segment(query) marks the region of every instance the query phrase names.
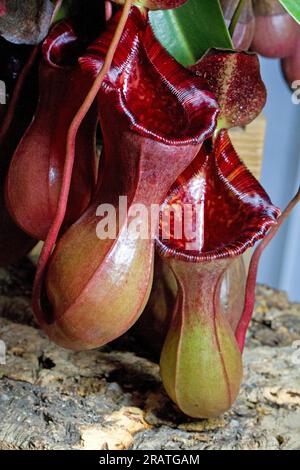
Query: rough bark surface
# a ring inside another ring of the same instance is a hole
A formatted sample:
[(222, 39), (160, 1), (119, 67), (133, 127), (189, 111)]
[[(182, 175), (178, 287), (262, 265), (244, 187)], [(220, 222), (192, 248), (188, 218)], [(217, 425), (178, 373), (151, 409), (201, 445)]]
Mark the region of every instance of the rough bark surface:
[(88, 352), (70, 352), (59, 348), (48, 341), (42, 332), (37, 329), (32, 318), (30, 303), (30, 293), (34, 267), (27, 261), (18, 266), (7, 269), (0, 269), (0, 338), (6, 345), (6, 364), (0, 365), (0, 449), (141, 449), (145, 450), (164, 449), (170, 450), (185, 449), (300, 449), (300, 305), (289, 303), (285, 294), (262, 286), (258, 286), (256, 310), (244, 356), (245, 370), (243, 388), (233, 409), (220, 418), (212, 420), (191, 420), (182, 415), (165, 395), (161, 385), (158, 367), (147, 352), (139, 347), (131, 337), (125, 337), (108, 347)]

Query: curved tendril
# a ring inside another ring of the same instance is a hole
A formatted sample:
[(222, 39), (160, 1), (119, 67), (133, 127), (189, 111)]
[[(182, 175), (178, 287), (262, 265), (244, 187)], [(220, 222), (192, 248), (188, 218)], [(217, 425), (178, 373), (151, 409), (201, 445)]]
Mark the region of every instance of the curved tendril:
[(255, 250), (251, 259), (246, 286), (246, 291), (243, 314), (236, 330), (236, 338), (241, 351), (242, 353), (244, 348), (246, 335), (250, 322), (251, 321), (255, 303), (255, 289), (260, 258), (265, 249), (275, 236), (282, 225), (289, 216), (294, 208), (300, 201), (300, 186), (294, 198), (290, 202), (280, 217), (279, 217), (277, 225), (272, 227), (268, 234)]
[(66, 158), (64, 167), (62, 183), (56, 215), (47, 237), (40, 256), (37, 268), (33, 291), (34, 304), (36, 311), (41, 313), (41, 307), (39, 299), (40, 295), (44, 272), (56, 241), (65, 216), (69, 193), (75, 154), (76, 135), (81, 123), (86, 115), (95, 99), (104, 79), (110, 68), (118, 45), (124, 30), (132, 4), (132, 0), (126, 0), (119, 22), (110, 45), (108, 49), (104, 63), (94, 83), (80, 108), (74, 118), (71, 124), (68, 132), (66, 148)]

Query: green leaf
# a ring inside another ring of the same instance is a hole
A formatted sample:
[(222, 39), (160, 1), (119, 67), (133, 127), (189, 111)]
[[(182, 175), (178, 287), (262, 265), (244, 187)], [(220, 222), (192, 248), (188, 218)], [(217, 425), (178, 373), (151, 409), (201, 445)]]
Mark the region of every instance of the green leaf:
[(173, 10), (156, 11), (150, 13), (150, 21), (155, 35), (161, 43), (176, 60), (185, 66), (191, 65), (197, 62), (209, 48), (233, 48), (232, 42), (224, 20), (219, 0), (188, 0), (188, 2), (181, 7)]
[(295, 20), (300, 24), (300, 5), (299, 0), (279, 0), (282, 5)]

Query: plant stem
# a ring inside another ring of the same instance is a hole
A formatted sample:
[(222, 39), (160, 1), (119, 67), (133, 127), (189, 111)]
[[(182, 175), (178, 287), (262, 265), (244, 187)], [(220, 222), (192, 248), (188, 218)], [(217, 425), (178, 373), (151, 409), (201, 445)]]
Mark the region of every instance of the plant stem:
[(242, 11), (244, 7), (246, 0), (239, 0), (239, 2), (234, 13), (229, 26), (229, 32), (231, 36), (232, 38), (239, 19)]
[(104, 79), (111, 66), (115, 52), (124, 30), (133, 0), (126, 0), (119, 22), (108, 50), (102, 67), (89, 92), (80, 108), (73, 119), (68, 132), (66, 150), (66, 157), (63, 174), (62, 185), (59, 198), (58, 207), (55, 218), (49, 232), (39, 259), (34, 285), (33, 294), (35, 311), (38, 317), (43, 314), (40, 303), (40, 296), (44, 272), (56, 241), (65, 216), (70, 188), (75, 154), (76, 136), (79, 128), (84, 118), (89, 110), (97, 95)]

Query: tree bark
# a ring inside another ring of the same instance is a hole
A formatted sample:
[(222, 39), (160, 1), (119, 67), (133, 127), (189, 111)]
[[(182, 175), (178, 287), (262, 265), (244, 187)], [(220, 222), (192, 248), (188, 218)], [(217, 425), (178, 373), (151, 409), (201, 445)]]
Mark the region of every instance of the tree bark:
[(300, 381), (299, 377), (300, 345), (300, 305), (289, 303), (285, 294), (262, 286), (258, 286), (256, 310), (250, 331), (244, 357), (245, 369), (242, 390), (231, 411), (214, 420), (192, 420), (181, 414), (164, 393), (161, 383), (158, 365), (153, 361), (149, 352), (139, 345), (128, 335), (114, 343), (99, 350), (84, 352), (70, 352), (50, 343), (43, 333), (37, 329), (33, 320), (30, 305), (30, 293), (34, 270), (30, 262), (26, 261), (17, 266), (0, 270), (0, 338), (6, 345), (6, 365), (0, 365), (0, 449), (140, 449), (147, 450), (164, 449), (168, 450), (187, 449), (300, 449)]

